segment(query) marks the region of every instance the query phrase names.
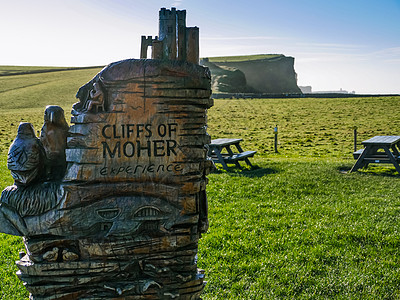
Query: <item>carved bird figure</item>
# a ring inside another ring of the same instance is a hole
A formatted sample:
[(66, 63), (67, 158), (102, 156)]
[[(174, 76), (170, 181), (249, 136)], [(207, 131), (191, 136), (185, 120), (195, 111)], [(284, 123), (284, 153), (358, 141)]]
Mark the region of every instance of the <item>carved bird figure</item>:
[(46, 175), (48, 180), (59, 180), (63, 178), (66, 168), (66, 157), (65, 152), (69, 127), (64, 116), (64, 111), (60, 106), (50, 105), (52, 106), (47, 106), (44, 115), (44, 124), (41, 130), (40, 139), (43, 145), (46, 155)]
[(42, 178), (45, 160), (45, 155), (43, 147), (36, 135), (32, 123), (20, 123), (18, 130), (17, 137), (10, 146), (8, 154), (7, 166), (10, 171), (16, 185), (26, 186)]
[(68, 249), (64, 249), (62, 252), (63, 260), (66, 261), (75, 261), (79, 258), (78, 254), (77, 254), (73, 252)]
[(43, 260), (51, 262), (53, 262), (57, 261), (58, 257), (59, 248), (55, 247), (51, 250), (50, 250), (43, 254)]

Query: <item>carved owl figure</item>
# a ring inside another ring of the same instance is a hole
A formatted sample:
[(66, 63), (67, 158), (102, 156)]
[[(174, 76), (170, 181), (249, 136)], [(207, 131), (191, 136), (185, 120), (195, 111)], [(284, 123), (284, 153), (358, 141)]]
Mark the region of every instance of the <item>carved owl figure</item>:
[(16, 185), (20, 185), (24, 186), (41, 179), (43, 172), (45, 161), (45, 155), (43, 147), (36, 136), (32, 123), (20, 123), (18, 130), (17, 136), (10, 146), (8, 154), (7, 166), (10, 171)]
[(64, 116), (64, 110), (58, 106), (52, 105), (46, 107), (44, 115), (44, 124), (41, 130), (40, 139), (45, 151), (46, 157), (46, 176), (48, 180), (59, 180), (63, 178), (66, 168), (66, 157), (65, 152), (69, 127)]

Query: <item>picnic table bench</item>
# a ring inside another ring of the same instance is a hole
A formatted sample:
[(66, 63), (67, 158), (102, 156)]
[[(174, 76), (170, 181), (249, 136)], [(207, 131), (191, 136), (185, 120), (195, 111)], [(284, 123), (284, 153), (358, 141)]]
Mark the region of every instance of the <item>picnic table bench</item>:
[(349, 172), (352, 172), (364, 167), (365, 168), (371, 163), (392, 163), (400, 175), (400, 167), (399, 165), (400, 155), (399, 151), (400, 147), (400, 136), (376, 136), (361, 143), (366, 147), (354, 152), (353, 156), (357, 161)]
[[(211, 144), (209, 144), (208, 156), (211, 157), (214, 163), (218, 163), (222, 164), (223, 168), (228, 171), (227, 163), (231, 163), (235, 164), (239, 168), (241, 168), (239, 161), (245, 161), (248, 166), (253, 167), (248, 157), (253, 157), (256, 151), (244, 151), (240, 145), (240, 143), (244, 139), (221, 138), (217, 139), (211, 140)], [(230, 148), (234, 145), (237, 151), (236, 153)], [(226, 153), (222, 152), (226, 149)]]

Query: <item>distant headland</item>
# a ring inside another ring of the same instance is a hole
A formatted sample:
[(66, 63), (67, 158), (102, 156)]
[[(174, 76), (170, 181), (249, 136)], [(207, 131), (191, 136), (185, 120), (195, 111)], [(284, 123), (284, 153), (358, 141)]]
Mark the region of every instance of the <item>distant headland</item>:
[(300, 94), (302, 93), (297, 84), (297, 75), (294, 69), (294, 58), (279, 54), (262, 54), (260, 55), (238, 56), (216, 57), (203, 58), (200, 63), (210, 68), (212, 76), (212, 89), (214, 94), (223, 93), (257, 93), (280, 94), (288, 93), (291, 94)]

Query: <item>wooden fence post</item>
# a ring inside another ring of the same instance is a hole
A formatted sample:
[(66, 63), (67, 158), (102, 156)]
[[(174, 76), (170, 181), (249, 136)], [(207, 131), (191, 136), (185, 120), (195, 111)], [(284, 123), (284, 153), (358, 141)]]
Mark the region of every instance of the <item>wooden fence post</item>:
[(354, 152), (358, 151), (357, 150), (357, 126), (355, 126), (353, 127), (354, 137)]

